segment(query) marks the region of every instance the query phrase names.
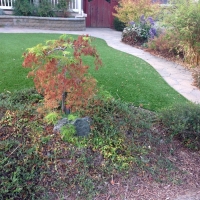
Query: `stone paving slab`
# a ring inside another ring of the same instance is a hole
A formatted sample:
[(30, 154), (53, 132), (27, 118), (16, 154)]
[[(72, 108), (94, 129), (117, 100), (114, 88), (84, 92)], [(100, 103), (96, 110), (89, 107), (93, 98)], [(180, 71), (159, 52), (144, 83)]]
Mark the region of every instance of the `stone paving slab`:
[(154, 56), (149, 53), (144, 51), (125, 44), (121, 42), (121, 32), (116, 31), (112, 29), (106, 28), (88, 28), (84, 31), (60, 31), (44, 30), (34, 29), (20, 28), (4, 27), (0, 27), (0, 33), (54, 33), (69, 34), (73, 34), (80, 35), (87, 34), (94, 37), (100, 38), (105, 40), (110, 47), (138, 57), (142, 59), (151, 65), (163, 78), (166, 82), (178, 92), (186, 98), (191, 101), (195, 103), (200, 103), (200, 90), (196, 87), (192, 85), (193, 80), (191, 72), (187, 70), (182, 66), (167, 60)]

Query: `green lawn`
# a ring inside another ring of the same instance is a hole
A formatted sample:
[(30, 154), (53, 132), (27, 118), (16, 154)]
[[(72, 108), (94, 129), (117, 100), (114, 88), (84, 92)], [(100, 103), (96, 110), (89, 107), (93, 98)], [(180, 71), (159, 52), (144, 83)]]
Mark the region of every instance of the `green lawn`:
[[(187, 100), (170, 87), (154, 69), (147, 63), (141, 59), (119, 51), (107, 46), (106, 42), (100, 39), (96, 39), (93, 43), (96, 47), (103, 61), (103, 67), (96, 71), (91, 68), (90, 72), (98, 81), (99, 86), (103, 85), (105, 89), (111, 93), (115, 98), (119, 98), (123, 101), (132, 102), (137, 106), (141, 105), (145, 108), (152, 110), (158, 110), (178, 102), (186, 102)], [(0, 52), (0, 69), (1, 73), (0, 84), (0, 92), (19, 90), (25, 88), (31, 87), (34, 85), (32, 80), (26, 78), (28, 70), (23, 68), (22, 65), (23, 60), (22, 56), (25, 49), (36, 45), (50, 39), (56, 39), (60, 36), (57, 34), (16, 34), (10, 34), (0, 33), (0, 40), (1, 47)], [(85, 62), (89, 64), (92, 63), (90, 58), (86, 58)]]

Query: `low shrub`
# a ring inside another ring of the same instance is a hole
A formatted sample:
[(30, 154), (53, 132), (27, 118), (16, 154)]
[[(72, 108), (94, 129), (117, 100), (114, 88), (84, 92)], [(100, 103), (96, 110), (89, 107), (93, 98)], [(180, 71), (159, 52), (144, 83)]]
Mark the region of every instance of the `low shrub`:
[(50, 0), (42, 0), (36, 8), (36, 15), (42, 17), (51, 17), (55, 16), (54, 7), (53, 9), (52, 4)]
[(115, 30), (119, 31), (123, 31), (123, 30), (126, 26), (124, 22), (121, 22), (116, 16), (114, 19), (114, 23), (113, 21)]
[(124, 28), (122, 35), (122, 41), (131, 45), (138, 43), (142, 43), (146, 42), (149, 38), (155, 38), (153, 37), (157, 36), (157, 31), (155, 27), (154, 26), (155, 23), (152, 17), (145, 18), (143, 14), (140, 18), (139, 22), (130, 22), (128, 27)]
[(127, 26), (129, 22), (132, 21), (138, 22), (140, 18), (140, 16), (144, 15), (146, 17), (151, 16), (155, 17), (159, 11), (160, 9), (159, 3), (155, 2), (153, 4), (151, 0), (120, 0), (119, 3), (119, 5), (114, 7), (114, 9), (117, 11), (113, 15), (118, 18), (121, 22), (124, 22)]
[(16, 0), (15, 2), (14, 0), (13, 7), (13, 11), (14, 15), (23, 16), (28, 16), (35, 15), (34, 12), (36, 8), (32, 2), (28, 0)]
[(17, 0), (13, 2), (14, 11), (13, 9), (14, 15), (23, 16), (31, 16), (50, 17), (54, 17), (56, 12), (56, 11), (60, 11), (62, 13), (62, 17), (66, 17), (68, 15), (67, 10), (68, 10), (69, 0), (65, 1), (63, 0), (59, 1), (57, 5), (53, 6), (50, 0), (40, 0), (38, 4), (35, 4), (34, 1), (24, 0)]
[(177, 104), (170, 108), (171, 109), (166, 109), (161, 111), (161, 120), (163, 124), (168, 130), (172, 137), (174, 137), (174, 136), (179, 139), (187, 146), (191, 148), (199, 150), (200, 148), (200, 105), (191, 103), (187, 103), (189, 104)]
[(151, 49), (159, 52), (159, 54), (166, 56), (177, 56), (182, 58), (183, 56), (183, 51), (181, 47), (177, 45), (179, 41), (179, 38), (175, 35), (169, 32), (164, 32), (153, 38), (149, 39), (146, 45), (148, 49)]
[(178, 40), (177, 46), (180, 46), (183, 50), (184, 56), (184, 60), (191, 65), (196, 66), (200, 65), (200, 11), (199, 13), (200, 7), (200, 3), (199, 1), (187, 0), (172, 0), (170, 1), (171, 5), (164, 14), (164, 24), (167, 29), (173, 34), (171, 35), (177, 35), (179, 38), (179, 42)]
[(61, 12), (62, 17), (66, 17), (70, 14), (68, 12), (68, 8), (70, 1), (70, 0), (59, 0), (57, 4), (56, 9)]

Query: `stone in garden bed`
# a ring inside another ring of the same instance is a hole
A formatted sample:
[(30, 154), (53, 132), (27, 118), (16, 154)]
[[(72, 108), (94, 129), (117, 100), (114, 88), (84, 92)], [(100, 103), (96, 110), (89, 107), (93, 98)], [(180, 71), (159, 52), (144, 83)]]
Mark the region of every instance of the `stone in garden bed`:
[(85, 117), (83, 118), (77, 118), (77, 119), (73, 121), (71, 120), (66, 119), (68, 118), (64, 118), (58, 121), (56, 125), (54, 126), (53, 131), (54, 132), (60, 132), (61, 128), (69, 124), (70, 124), (74, 125), (76, 132), (76, 136), (88, 136), (91, 130), (90, 128), (91, 120), (89, 117)]

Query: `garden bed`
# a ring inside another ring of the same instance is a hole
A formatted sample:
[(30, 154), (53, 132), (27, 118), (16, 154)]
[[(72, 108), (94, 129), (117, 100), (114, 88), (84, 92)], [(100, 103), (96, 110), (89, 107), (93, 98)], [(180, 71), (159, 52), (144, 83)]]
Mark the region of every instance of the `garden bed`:
[(81, 31), (85, 30), (86, 26), (85, 25), (85, 18), (70, 18), (50, 17), (42, 17), (22, 16), (11, 16), (3, 15), (1, 16), (0, 17), (0, 26), (9, 26), (13, 27), (30, 28), (42, 29), (49, 30), (69, 31)]

